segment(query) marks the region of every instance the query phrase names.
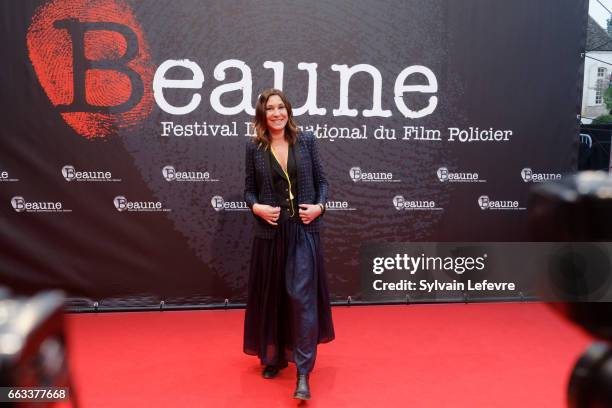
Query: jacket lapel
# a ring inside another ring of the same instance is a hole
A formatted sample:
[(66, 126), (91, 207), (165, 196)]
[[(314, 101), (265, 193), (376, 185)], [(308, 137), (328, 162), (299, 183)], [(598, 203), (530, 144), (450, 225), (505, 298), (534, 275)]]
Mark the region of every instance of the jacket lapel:
[(262, 156), (263, 161), (264, 161), (265, 177), (267, 184), (267, 188), (271, 196), (273, 195), (272, 168), (270, 158), (270, 153), (267, 148), (262, 147), (259, 151)]
[(306, 184), (304, 180), (305, 175), (302, 163), (306, 158), (304, 156), (302, 139), (298, 134), (298, 138), (293, 148), (294, 152), (294, 157), (297, 173), (297, 183), (296, 190), (298, 198), (298, 204), (300, 204), (303, 196), (303, 188)]
[(298, 140), (293, 147), (294, 154), (294, 158), (297, 171), (297, 175), (298, 181), (302, 176), (302, 170), (300, 165), (302, 160), (303, 160), (301, 149), (301, 145), (298, 138)]

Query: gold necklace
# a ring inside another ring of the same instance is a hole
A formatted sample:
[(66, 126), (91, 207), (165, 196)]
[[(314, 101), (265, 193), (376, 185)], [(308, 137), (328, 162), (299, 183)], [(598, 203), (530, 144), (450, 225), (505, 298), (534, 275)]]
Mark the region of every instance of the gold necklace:
[[(292, 187), (289, 175), (288, 176), (288, 171), (284, 169), (279, 160), (272, 147), (270, 147), (271, 149), (272, 154), (279, 165), (285, 176), (288, 183), (289, 189), (289, 195), (291, 211), (291, 215), (289, 216), (293, 217), (295, 213), (293, 204), (294, 196), (292, 192)], [(288, 147), (287, 156), (287, 166), (288, 168), (289, 153), (289, 149)]]

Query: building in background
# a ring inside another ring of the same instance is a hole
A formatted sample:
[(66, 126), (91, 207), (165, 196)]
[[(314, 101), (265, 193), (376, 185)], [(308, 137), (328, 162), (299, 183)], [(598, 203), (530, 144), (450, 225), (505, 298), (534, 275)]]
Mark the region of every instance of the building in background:
[(609, 110), (606, 106), (604, 99), (605, 93), (610, 85), (610, 80), (612, 72), (612, 37), (589, 16), (587, 31), (586, 56), (584, 70), (582, 107), (581, 111), (582, 123), (589, 124), (596, 118), (600, 116), (609, 114)]

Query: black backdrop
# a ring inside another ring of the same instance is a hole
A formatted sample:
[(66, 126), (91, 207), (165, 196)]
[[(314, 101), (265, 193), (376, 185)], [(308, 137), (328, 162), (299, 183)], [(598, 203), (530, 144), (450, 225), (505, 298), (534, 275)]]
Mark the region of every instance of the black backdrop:
[[(497, 1), (484, 0), (336, 1), (332, 2), (151, 0), (144, 2), (113, 0), (2, 1), (1, 93), (0, 160), (0, 279), (20, 292), (60, 286), (72, 294), (74, 304), (96, 300), (103, 306), (133, 306), (164, 302), (169, 305), (245, 302), (252, 219), (242, 202), (244, 148), (250, 115), (240, 105), (252, 107), (259, 90), (273, 86), (283, 64), (283, 88), (298, 109), (316, 92), (316, 106), (326, 114), (305, 113), (295, 117), (301, 126), (314, 126), (331, 187), (324, 239), (332, 299), (360, 298), (359, 259), (361, 245), (378, 242), (528, 241), (526, 209), (530, 184), (576, 170), (579, 108), (587, 10), (587, 0)], [(164, 111), (154, 90), (164, 76), (192, 88), (161, 89), (162, 98), (175, 107), (186, 106), (196, 93), (202, 99), (190, 113), (178, 114)], [(163, 121), (178, 125), (208, 124), (208, 136), (165, 135)], [(461, 141), (448, 128), (493, 130), (481, 140)], [(418, 140), (413, 132), (405, 138), (405, 126), (439, 131), (439, 140)], [(357, 110), (355, 115), (340, 112), (343, 86), (347, 86), (348, 108)], [(511, 205), (508, 211), (492, 211), (480, 198)], [(191, 61), (191, 68), (174, 67), (161, 74), (160, 65)], [(395, 139), (379, 139), (378, 128), (395, 130)], [(127, 202), (148, 206), (147, 211), (127, 211)], [(212, 134), (219, 125), (228, 125), (227, 135)], [(348, 80), (341, 71), (353, 67), (357, 72)], [(334, 137), (344, 132), (355, 132), (359, 138)], [(193, 179), (185, 181), (171, 178), (178, 172)], [(395, 84), (401, 71), (408, 75)]]

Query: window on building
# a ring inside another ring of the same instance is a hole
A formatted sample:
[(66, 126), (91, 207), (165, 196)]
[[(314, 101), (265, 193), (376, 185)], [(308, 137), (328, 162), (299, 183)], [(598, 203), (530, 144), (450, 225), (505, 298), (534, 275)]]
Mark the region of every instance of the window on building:
[(603, 103), (603, 95), (606, 89), (609, 85), (609, 81), (607, 78), (607, 69), (604, 67), (598, 67), (597, 72), (597, 77), (595, 87), (595, 105), (599, 105)]

